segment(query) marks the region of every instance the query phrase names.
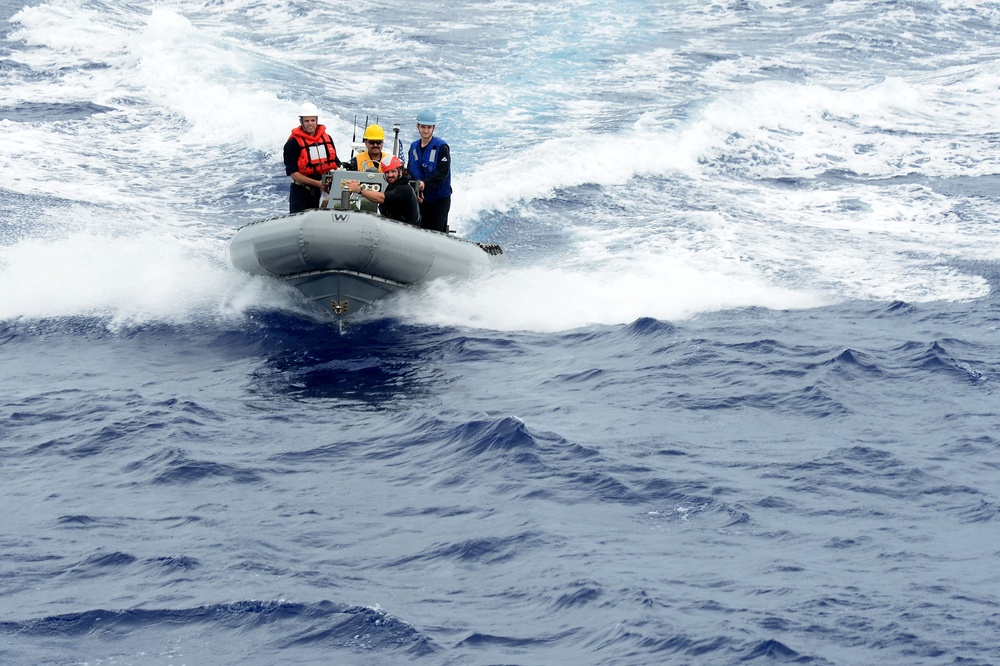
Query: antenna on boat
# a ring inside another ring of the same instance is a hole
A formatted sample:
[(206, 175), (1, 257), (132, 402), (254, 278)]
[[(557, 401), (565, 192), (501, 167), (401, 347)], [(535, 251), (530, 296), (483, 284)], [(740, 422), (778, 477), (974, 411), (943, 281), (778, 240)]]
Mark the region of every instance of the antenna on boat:
[(394, 138), (393, 145), (392, 154), (396, 156), (400, 156), (399, 151), (400, 147), (399, 136), (400, 130), (400, 126), (398, 123), (394, 123), (393, 128)]
[(355, 151), (354, 146), (356, 142), (357, 120), (357, 114), (355, 114), (354, 119), (354, 125), (352, 139), (352, 144), (351, 159), (353, 159), (355, 155)]
[[(356, 135), (357, 125), (356, 120), (357, 116), (355, 116), (355, 128), (354, 135), (352, 138), (352, 149), (351, 158), (355, 158), (355, 154), (359, 147), (356, 141)], [(365, 123), (364, 126), (366, 131), (369, 124), (369, 117), (366, 113)], [(363, 134), (362, 140), (364, 140), (364, 136)]]

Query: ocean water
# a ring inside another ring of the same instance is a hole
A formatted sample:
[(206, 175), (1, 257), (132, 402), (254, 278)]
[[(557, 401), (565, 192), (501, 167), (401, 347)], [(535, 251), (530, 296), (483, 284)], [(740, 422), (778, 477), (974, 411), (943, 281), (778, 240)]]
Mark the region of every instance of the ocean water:
[[(1, 0), (0, 13), (0, 664), (749, 664), (1000, 664), (1000, 229), (1000, 3), (979, 0), (699, 1), (586, 0), (408, 3), (230, 0), (115, 3), (98, 0)], [(280, 150), (304, 101), (314, 101), (341, 152), (348, 152), (363, 120), (376, 118), (411, 142), (418, 108), (433, 107), (454, 155), (453, 228), (472, 239), (504, 245), (510, 269), (466, 282), (436, 282), (337, 323), (282, 284), (236, 272), (223, 261), (224, 246), (238, 226), (288, 209)]]

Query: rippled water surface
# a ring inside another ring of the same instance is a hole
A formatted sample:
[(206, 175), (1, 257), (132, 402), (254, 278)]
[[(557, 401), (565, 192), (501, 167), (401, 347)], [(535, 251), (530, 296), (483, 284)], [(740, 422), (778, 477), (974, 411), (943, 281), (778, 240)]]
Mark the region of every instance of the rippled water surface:
[[(712, 664), (759, 663), (985, 665), (1000, 662), (1000, 483), (998, 149), (1000, 7), (990, 2), (449, 2), (429, 8), (396, 1), (372, 9), (344, 1), (178, 0), (149, 7), (78, 0), (0, 3), (0, 502), (0, 664)], [(240, 224), (283, 212), (288, 194), (279, 153), (301, 102), (314, 101), (340, 150), (349, 153), (355, 124), (376, 117), (412, 141), (416, 109), (435, 107), (456, 160), (452, 226), (467, 237), (504, 245), (511, 268), (467, 283), (434, 283), (338, 324), (277, 283), (236, 273), (222, 261), (225, 243)]]

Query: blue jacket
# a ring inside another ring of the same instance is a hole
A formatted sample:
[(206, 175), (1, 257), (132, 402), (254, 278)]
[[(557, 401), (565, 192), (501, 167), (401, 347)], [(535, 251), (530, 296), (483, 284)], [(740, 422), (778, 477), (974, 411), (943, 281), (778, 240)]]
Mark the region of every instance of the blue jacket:
[(412, 178), (417, 181), (424, 181), (425, 187), (423, 194), (425, 202), (432, 202), (450, 197), (452, 193), (450, 167), (450, 149), (447, 143), (439, 138), (433, 136), (427, 146), (422, 149), (419, 139), (411, 143), (408, 154), (408, 169)]

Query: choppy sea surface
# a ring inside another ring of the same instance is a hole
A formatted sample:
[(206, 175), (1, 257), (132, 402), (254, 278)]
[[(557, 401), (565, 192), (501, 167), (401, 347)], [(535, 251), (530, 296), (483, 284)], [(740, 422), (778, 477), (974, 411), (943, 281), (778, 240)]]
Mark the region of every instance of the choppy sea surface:
[[(362, 4), (341, 0), (1, 1), (0, 16), (0, 664), (963, 664), (1000, 664), (1000, 129), (1000, 3), (974, 0), (706, 1), (581, 0)], [(224, 246), (238, 226), (288, 209), (281, 148), (305, 101), (313, 101), (342, 153), (349, 151), (361, 123), (375, 119), (413, 141), (416, 110), (434, 107), (455, 159), (451, 226), (464, 236), (505, 247), (510, 269), (471, 281), (432, 283), (339, 323), (282, 284), (238, 273), (224, 263)]]

